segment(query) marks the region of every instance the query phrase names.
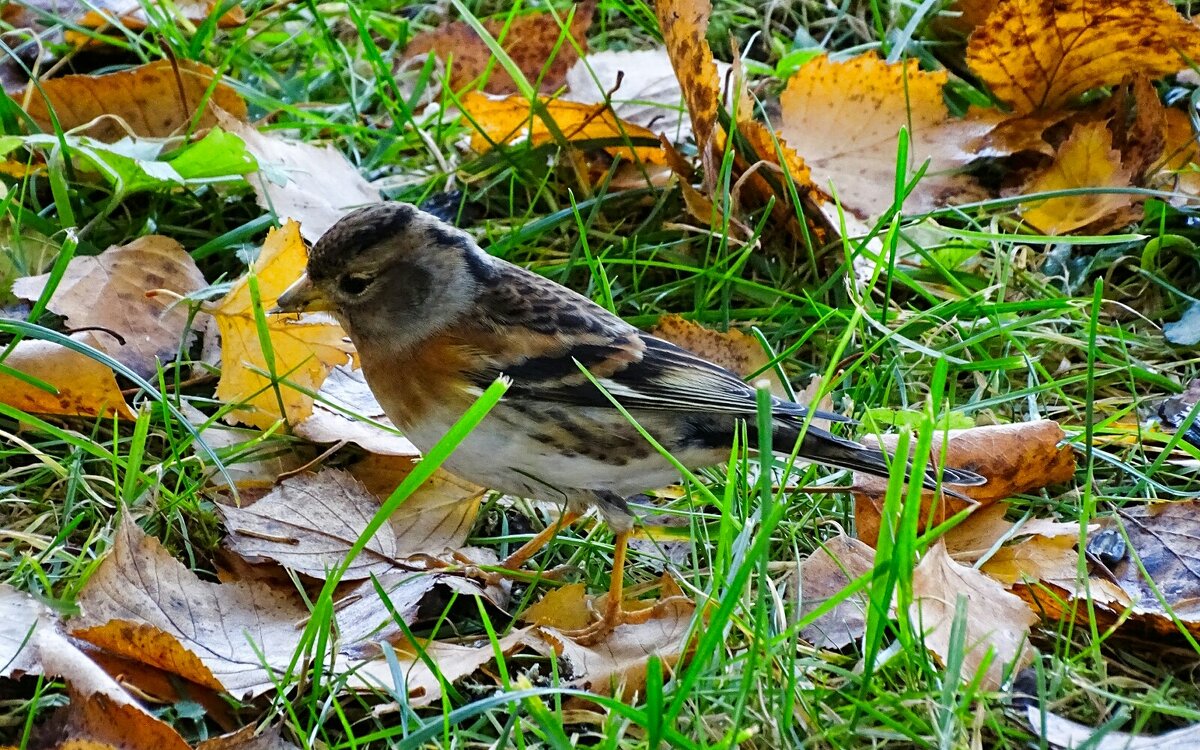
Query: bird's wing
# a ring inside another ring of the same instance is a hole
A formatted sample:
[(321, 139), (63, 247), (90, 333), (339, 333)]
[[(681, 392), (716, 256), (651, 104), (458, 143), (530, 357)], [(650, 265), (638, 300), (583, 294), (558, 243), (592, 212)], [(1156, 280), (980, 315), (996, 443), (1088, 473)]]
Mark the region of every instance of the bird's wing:
[[(727, 370), (666, 341), (641, 332), (595, 303), (557, 284), (515, 266), (503, 264), (501, 276), (480, 295), (481, 308), (491, 324), (491, 342), (479, 342), (476, 348), (490, 365), (479, 377), (481, 387), (501, 373), (513, 380), (508, 397), (607, 407), (612, 404), (579, 369), (581, 364), (626, 409), (723, 413), (751, 416), (756, 412), (756, 390)], [(805, 406), (773, 398), (773, 411), (777, 417), (803, 419), (808, 411)], [(850, 421), (839, 415), (819, 411), (816, 416), (837, 421)]]

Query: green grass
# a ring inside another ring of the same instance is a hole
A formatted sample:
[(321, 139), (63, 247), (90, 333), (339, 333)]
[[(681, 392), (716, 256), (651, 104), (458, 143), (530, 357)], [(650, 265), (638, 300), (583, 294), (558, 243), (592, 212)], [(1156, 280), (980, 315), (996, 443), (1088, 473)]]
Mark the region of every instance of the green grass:
[[(1183, 497), (1200, 490), (1193, 470), (1160, 460), (1165, 447), (1200, 458), (1197, 448), (1137, 425), (1151, 405), (1200, 373), (1197, 351), (1166, 344), (1157, 325), (1178, 318), (1200, 280), (1197, 213), (1150, 199), (1145, 220), (1123, 236), (1047, 238), (1021, 232), (1010, 200), (991, 201), (938, 217), (947, 230), (931, 241), (917, 220), (885, 220), (884, 282), (865, 295), (844, 283), (856, 243), (817, 248), (814, 261), (758, 215), (758, 250), (679, 227), (687, 218), (677, 190), (612, 192), (580, 185), (557, 147), (504, 149), (475, 158), (454, 147), (464, 131), (412, 119), (420, 101), (453, 101), (427, 72), (397, 84), (390, 63), (413, 33), (442, 21), (429, 4), (404, 7), (370, 0), (347, 5), (249, 3), (243, 28), (186, 31), (169, 24), (124, 35), (110, 66), (178, 56), (225, 70), (269, 128), (337, 147), (395, 199), (449, 204), (490, 251), (579, 290), (640, 326), (672, 311), (714, 327), (757, 328), (794, 384), (817, 372), (841, 405), (899, 411), (919, 426), (908, 447), (918, 459), (937, 447), (929, 427), (952, 412), (983, 424), (1049, 417), (1063, 422), (1081, 458), (1077, 481), (1014, 500), (1014, 512), (1067, 519), (1090, 518), (1130, 503)], [(376, 717), (372, 709), (397, 697), (349, 695), (336, 680), (302, 672), (301, 652), (279, 695), (246, 708), (244, 718), (277, 717), (288, 738), (304, 747), (567, 747), (572, 740), (601, 747), (1022, 748), (1039, 746), (1005, 695), (958, 686), (916, 642), (912, 625), (887, 617), (887, 603), (910, 596), (914, 554), (928, 544), (898, 484), (888, 494), (878, 574), (855, 582), (872, 603), (863, 653), (817, 651), (801, 639), (794, 606), (780, 595), (785, 567), (854, 522), (850, 497), (772, 489), (767, 470), (784, 473), (788, 487), (812, 484), (827, 472), (749, 453), (743, 444), (724, 466), (701, 470), (657, 510), (686, 519), (686, 562), (674, 569), (687, 593), (712, 606), (692, 661), (629, 705), (598, 698), (584, 714), (567, 705), (576, 694), (554, 684), (554, 664), (520, 659), (499, 666), (510, 691), (495, 695), (482, 680), (462, 683), (433, 708)], [(145, 384), (122, 372), (140, 411), (137, 423), (37, 418), (0, 406), (0, 578), (68, 612), (107, 548), (122, 508), (201, 576), (214, 581), (221, 533), (208, 474), (217, 462), (205, 457), (177, 408), (185, 402), (216, 414), (211, 381), (171, 365)], [(153, 231), (182, 241), (213, 283), (242, 274), (269, 227), (247, 186), (152, 190), (131, 195), (83, 181), (61, 160), (42, 177), (6, 182), (3, 268), (29, 275)], [(1094, 726), (1126, 716), (1119, 728), (1153, 732), (1200, 720), (1200, 693), (1189, 673), (1198, 656), (1183, 643), (1151, 647), (1079, 623), (1046, 623), (1034, 632), (1039, 698), (1057, 711)], [(786, 75), (811, 49), (867, 50), (953, 64), (953, 48), (929, 34), (930, 5), (876, 0), (851, 13), (815, 1), (787, 4), (764, 19), (756, 3), (719, 2), (711, 37), (718, 58), (729, 59), (731, 39), (752, 56), (755, 73)], [(0, 684), (0, 738), (21, 745), (66, 697), (61, 682), (28, 678)], [(565, 530), (537, 564), (574, 566), (595, 591), (606, 585), (612, 535), (599, 524)], [(651, 8), (636, 0), (603, 0), (591, 36), (592, 48), (643, 48), (655, 43)], [(505, 553), (547, 522), (526, 505), (490, 497), (472, 541)], [(456, 598), (442, 617), (461, 632), (503, 635), (510, 621)], [(216, 452), (226, 467), (299, 449), (290, 437), (276, 433)], [(61, 323), (38, 307), (31, 317), (42, 326), (0, 321), (0, 345), (25, 337), (55, 337)], [(305, 653), (328, 649), (330, 586), (313, 600)], [(656, 553), (633, 553), (627, 585), (654, 581)], [(180, 718), (174, 723), (192, 740), (217, 731), (212, 721)], [(920, 251), (921, 267), (896, 265), (896, 251)], [(507, 4), (463, 2), (479, 18)], [(335, 465), (355, 458), (348, 447), (329, 459)], [(524, 607), (541, 593), (513, 599)], [(539, 683), (520, 681), (532, 667)]]

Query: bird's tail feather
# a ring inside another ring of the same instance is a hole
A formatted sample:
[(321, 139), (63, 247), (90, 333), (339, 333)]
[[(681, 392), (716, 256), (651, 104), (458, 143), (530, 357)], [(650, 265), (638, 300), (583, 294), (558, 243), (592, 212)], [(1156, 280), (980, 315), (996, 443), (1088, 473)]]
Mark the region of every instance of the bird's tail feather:
[[(890, 476), (890, 467), (895, 461), (880, 449), (871, 448), (810, 426), (805, 435), (799, 456), (820, 463), (886, 478)], [(972, 471), (949, 467), (941, 469), (941, 481), (943, 485), (976, 486), (987, 483), (986, 478)], [(939, 472), (937, 466), (928, 466), (921, 484), (928, 489), (937, 489)], [(971, 499), (948, 487), (943, 487), (943, 493), (963, 499)], [(778, 443), (780, 450), (786, 450), (785, 445), (794, 445), (797, 434), (792, 431), (790, 443)], [(912, 468), (910, 464), (905, 470), (906, 478), (911, 476)], [(778, 437), (787, 438), (787, 431)]]

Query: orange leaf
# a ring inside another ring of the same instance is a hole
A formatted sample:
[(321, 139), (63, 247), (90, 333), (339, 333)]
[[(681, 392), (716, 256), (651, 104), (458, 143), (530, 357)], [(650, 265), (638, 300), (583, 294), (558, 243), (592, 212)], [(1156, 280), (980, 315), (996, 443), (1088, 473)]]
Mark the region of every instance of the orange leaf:
[(206, 96), (216, 72), (204, 65), (181, 60), (176, 71), (171, 61), (158, 61), (127, 70), (101, 75), (70, 75), (41, 82), (41, 92), (31, 87), (24, 92), (25, 110), (44, 132), (54, 132), (49, 109), (54, 111), (63, 130), (71, 130), (92, 122), (81, 133), (111, 143), (130, 134), (146, 137), (165, 137), (178, 134), (188, 127), (200, 103), (205, 101), (205, 109), (196, 126), (207, 129), (217, 124), (212, 108), (214, 104), (242, 120), (247, 116), (246, 104), (239, 94), (226, 84), (218, 83), (210, 97)]
[(681, 86), (691, 119), (696, 142), (700, 148), (703, 160), (707, 156), (716, 126), (720, 89), (717, 67), (710, 47), (705, 37), (712, 9), (710, 0), (661, 0), (654, 4), (671, 62)]
[[(49, 341), (23, 340), (4, 359), (4, 366), (47, 383), (57, 389), (56, 395), (0, 370), (0, 401), (32, 414), (55, 414), (90, 417), (115, 415), (127, 419), (135, 418), (118, 387), (113, 371), (105, 365), (83, 354)], [(98, 343), (95, 334), (88, 332), (74, 335), (80, 340), (96, 348)]]
[[(1051, 164), (1028, 180), (1021, 191), (1025, 194), (1072, 189), (1127, 187), (1132, 184), (1133, 172), (1122, 164), (1120, 152), (1113, 148), (1112, 134), (1104, 122), (1076, 124), (1067, 140), (1060, 145)], [(1052, 198), (1024, 205), (1021, 213), (1026, 222), (1047, 234), (1064, 234), (1085, 227), (1095, 233), (1127, 223), (1136, 217), (1133, 196), (1121, 193), (1085, 192), (1075, 195)]]
[(1188, 67), (1185, 60), (1200, 57), (1200, 28), (1184, 19), (1169, 0), (1003, 0), (971, 37), (967, 53), (967, 64), (990, 88), (994, 94), (1020, 114), (1063, 107), (1087, 90), (1118, 83), (1130, 75), (1141, 74), (1153, 79)]
[[(488, 151), (496, 144), (510, 144), (525, 140), (535, 147), (556, 140), (543, 117), (533, 112), (529, 101), (520, 96), (494, 99), (477, 92), (468, 92), (461, 100), (462, 108), (477, 129), (471, 140), (472, 148), (481, 153)], [(542, 100), (548, 115), (569, 142), (582, 144), (588, 141), (604, 141), (638, 139), (657, 142), (657, 137), (648, 130), (619, 120), (605, 104), (586, 104), (557, 100)], [(666, 164), (666, 157), (661, 146), (632, 146), (610, 145), (603, 147), (612, 155), (653, 164)]]

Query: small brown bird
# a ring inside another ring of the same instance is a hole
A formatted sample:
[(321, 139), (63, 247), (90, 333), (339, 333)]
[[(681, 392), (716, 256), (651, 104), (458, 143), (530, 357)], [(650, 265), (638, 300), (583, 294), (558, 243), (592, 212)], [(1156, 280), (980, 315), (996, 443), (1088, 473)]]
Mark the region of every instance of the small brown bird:
[[(677, 461), (694, 468), (727, 461), (739, 422), (746, 421), (754, 445), (756, 391), (731, 372), (634, 327), (578, 293), (488, 254), (467, 234), (405, 203), (389, 202), (358, 209), (341, 219), (312, 246), (305, 274), (279, 298), (275, 312), (330, 311), (339, 319), (358, 351), (367, 383), (391, 420), (423, 451), (433, 446), (500, 374), (513, 381), (503, 398), (446, 461), (445, 468), (467, 480), (508, 494), (566, 504), (563, 518), (509, 556), (501, 566), (517, 570), (551, 539), (558, 529), (595, 506), (616, 534), (612, 582), (604, 614), (588, 633), (593, 638), (635, 617), (621, 609), (625, 550), (633, 519), (625, 498), (676, 481), (679, 475), (579, 369), (580, 363)], [(799, 457), (824, 464), (888, 477), (890, 456), (811, 426), (800, 437), (807, 407), (775, 398), (772, 446), (787, 452), (800, 440)], [(941, 480), (948, 484), (973, 485), (986, 481), (974, 472), (945, 468)], [(937, 487), (937, 474), (931, 469), (922, 484)]]

